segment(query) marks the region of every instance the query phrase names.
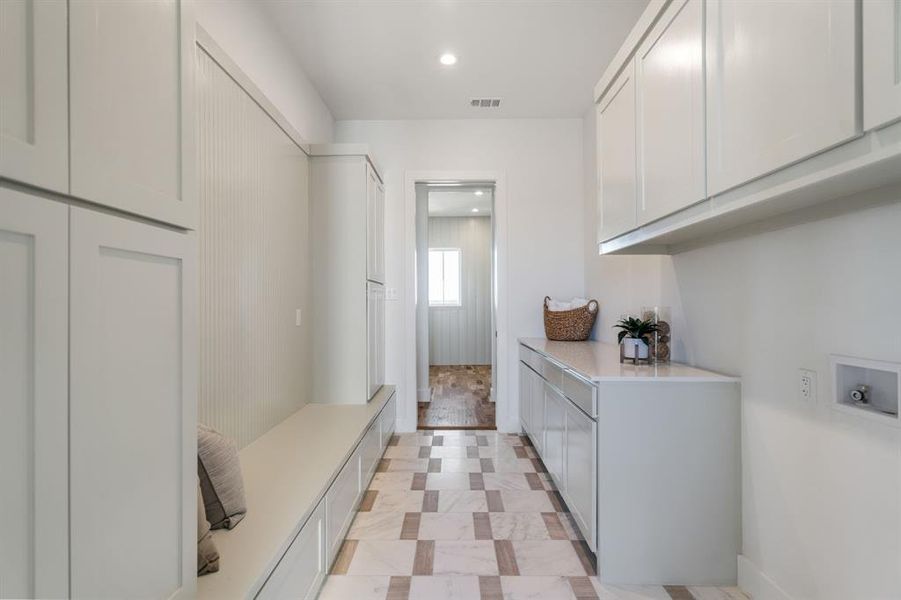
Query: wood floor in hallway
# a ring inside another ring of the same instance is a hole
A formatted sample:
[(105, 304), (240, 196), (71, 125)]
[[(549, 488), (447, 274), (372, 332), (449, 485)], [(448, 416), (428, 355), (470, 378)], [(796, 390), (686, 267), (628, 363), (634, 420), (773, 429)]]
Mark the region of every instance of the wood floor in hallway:
[(429, 366), (430, 402), (420, 402), (418, 406), (418, 425), (420, 429), (495, 429), (495, 403), (490, 401), (491, 383), (491, 365), (450, 365), (446, 366)]

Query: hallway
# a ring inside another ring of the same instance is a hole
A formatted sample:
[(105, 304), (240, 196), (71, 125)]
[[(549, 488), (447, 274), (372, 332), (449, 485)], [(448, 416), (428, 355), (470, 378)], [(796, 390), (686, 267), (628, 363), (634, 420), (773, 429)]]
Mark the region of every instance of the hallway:
[(322, 592), (320, 600), (523, 600), (527, 599), (560, 600), (619, 599), (748, 600), (737, 588), (666, 586), (602, 586), (595, 576), (595, 560), (578, 534), (571, 517), (526, 436), (487, 432), (439, 430), (394, 435), (366, 494)]
[(436, 366), (429, 366), (429, 385), (431, 402), (418, 402), (418, 428), (423, 429), (466, 429), (491, 430), (495, 429), (495, 403), (490, 400), (492, 378), (490, 365), (454, 365)]

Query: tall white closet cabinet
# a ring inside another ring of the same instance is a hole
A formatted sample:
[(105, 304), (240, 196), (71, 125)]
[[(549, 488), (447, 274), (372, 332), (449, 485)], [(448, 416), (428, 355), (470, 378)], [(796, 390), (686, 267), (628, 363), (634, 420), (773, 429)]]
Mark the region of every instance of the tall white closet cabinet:
[(194, 162), (191, 64), (184, 47), (194, 39), (188, 1), (107, 2), (96, 0), (1, 0), (0, 5), (0, 506), (7, 522), (0, 540), (0, 598), (192, 598), (196, 584), (196, 239), (192, 231)]
[(318, 402), (365, 403), (382, 387), (385, 377), (385, 316), (384, 185), (365, 146), (346, 144), (311, 145), (311, 223), (313, 291), (313, 396)]

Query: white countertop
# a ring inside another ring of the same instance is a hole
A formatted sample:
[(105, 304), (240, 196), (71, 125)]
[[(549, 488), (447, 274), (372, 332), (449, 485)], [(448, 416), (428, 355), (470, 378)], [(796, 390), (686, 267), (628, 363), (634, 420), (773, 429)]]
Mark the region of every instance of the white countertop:
[(394, 393), (394, 386), (386, 386), (366, 405), (308, 404), (239, 452), (248, 513), (233, 530), (214, 530), (213, 539), (220, 554), (220, 572), (199, 577), (197, 597), (220, 600), (246, 597), (249, 591), (261, 583), (260, 578), (269, 573), (309, 516), (373, 420)]
[(520, 338), (519, 342), (577, 372), (585, 378), (594, 382), (637, 381), (726, 382), (737, 382), (739, 378), (725, 375), (677, 363), (669, 363), (653, 365), (642, 364), (634, 365), (630, 362), (620, 363), (619, 345), (595, 341), (575, 342), (552, 341), (542, 338)]

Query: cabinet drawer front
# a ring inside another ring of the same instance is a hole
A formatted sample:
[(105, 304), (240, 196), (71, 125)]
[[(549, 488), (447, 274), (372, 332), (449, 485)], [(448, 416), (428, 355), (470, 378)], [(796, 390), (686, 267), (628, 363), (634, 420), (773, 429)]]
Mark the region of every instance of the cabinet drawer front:
[(597, 417), (596, 387), (567, 369), (563, 374), (563, 384), (562, 388), (565, 395), (582, 410), (591, 417)]
[(564, 370), (561, 366), (542, 356), (540, 358), (540, 373), (543, 378), (558, 389), (562, 389), (563, 385), (563, 374)]
[(321, 501), (281, 559), (256, 597), (259, 600), (306, 599), (314, 597), (325, 574), (324, 548), (325, 504)]
[(327, 527), (326, 532), (328, 544), (328, 563), (331, 564), (335, 557), (343, 539), (345, 532), (350, 523), (360, 492), (361, 448), (358, 448), (345, 465), (329, 489), (326, 495), (326, 519)]

